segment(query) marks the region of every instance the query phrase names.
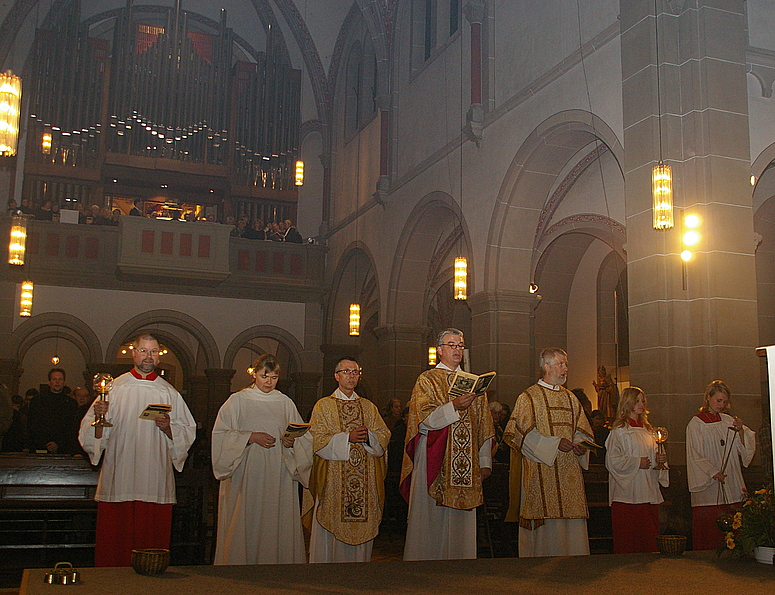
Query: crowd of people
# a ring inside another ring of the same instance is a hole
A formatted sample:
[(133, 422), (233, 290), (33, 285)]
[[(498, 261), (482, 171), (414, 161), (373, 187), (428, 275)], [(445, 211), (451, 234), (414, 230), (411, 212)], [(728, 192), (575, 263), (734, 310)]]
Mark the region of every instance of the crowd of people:
[[(564, 387), (568, 373), (568, 355), (557, 347), (542, 350), (539, 361), (540, 379), (518, 396), (512, 412), (502, 403), (488, 402), (486, 393), (451, 396), (449, 390), (455, 372), (461, 367), (465, 346), (463, 332), (450, 328), (438, 335), (438, 365), (418, 376), (407, 406), (394, 398), (383, 413), (356, 392), (363, 371), (355, 356), (341, 357), (333, 369), (337, 390), (317, 402), (306, 425), (292, 400), (276, 388), (282, 370), (276, 357), (265, 353), (252, 364), (252, 383), (222, 404), (211, 435), (212, 472), (220, 482), (215, 564), (369, 562), (385, 506), (385, 479), (389, 468), (400, 471), (398, 489), (408, 504), (404, 560), (477, 558), (477, 509), (484, 501), (483, 486), (492, 473), (494, 460), (510, 464), (509, 519), (517, 523), (519, 557), (589, 555), (588, 514), (582, 470), (589, 468), (591, 453), (601, 456), (608, 471), (614, 553), (656, 551), (662, 488), (670, 485), (667, 455), (657, 446), (643, 389), (633, 386), (623, 389), (609, 431), (602, 411), (587, 411), (582, 397)], [(26, 433), (7, 432), (4, 445), (23, 445), (31, 452), (85, 455), (102, 466), (97, 492), (97, 565), (126, 566), (135, 547), (169, 547), (172, 505), (175, 501), (173, 469), (181, 471), (195, 436), (196, 424), (180, 394), (156, 373), (160, 348), (157, 338), (145, 332), (135, 340), (134, 369), (116, 379), (108, 400), (91, 402), (87, 388), (67, 389), (64, 369), (52, 368), (42, 392), (29, 391), (13, 414)], [(742, 501), (745, 488), (741, 468), (749, 464), (755, 451), (755, 434), (729, 412), (732, 391), (723, 381), (708, 384), (700, 412), (689, 421), (686, 440), (688, 480), (692, 506), (694, 549), (715, 549), (723, 539), (715, 519)], [(311, 534), (307, 556), (302, 526)], [(103, 415), (111, 425), (92, 425)]]
[(290, 219), (277, 222), (265, 222), (259, 218), (255, 218), (251, 220), (246, 216), (242, 216), (233, 222), (234, 228), (230, 234), (234, 237), (239, 237), (247, 239), (295, 243), (303, 243), (303, 238)]
[[(230, 216), (226, 217), (226, 224), (233, 226), (231, 236), (252, 239), (302, 244), (304, 240), (291, 219), (264, 222), (261, 218), (250, 219), (245, 214), (235, 218)], [(89, 205), (75, 200), (69, 202), (66, 210), (77, 211), (79, 224), (103, 226), (118, 226), (120, 218), (125, 214), (120, 208), (102, 207), (96, 204)], [(33, 205), (29, 198), (21, 198), (21, 205), (17, 205), (16, 199), (10, 198), (8, 204), (6, 215), (11, 216), (22, 214), (37, 220), (52, 221), (61, 221), (61, 206), (47, 199), (39, 205)], [(162, 204), (145, 214), (142, 199), (136, 199), (127, 215), (152, 218), (159, 218), (165, 215)], [(167, 213), (170, 217), (185, 221), (209, 221), (205, 216), (197, 217), (193, 211), (176, 210), (176, 213)]]
[(10, 418), (5, 426), (6, 430), (2, 437), (2, 451), (46, 454), (82, 455), (83, 451), (78, 441), (78, 433), (81, 421), (92, 399), (88, 388), (80, 386), (73, 390), (66, 385), (66, 371), (61, 368), (52, 368), (48, 373), (47, 383), (39, 390), (34, 388), (27, 390), (24, 396), (8, 394), (12, 405)]

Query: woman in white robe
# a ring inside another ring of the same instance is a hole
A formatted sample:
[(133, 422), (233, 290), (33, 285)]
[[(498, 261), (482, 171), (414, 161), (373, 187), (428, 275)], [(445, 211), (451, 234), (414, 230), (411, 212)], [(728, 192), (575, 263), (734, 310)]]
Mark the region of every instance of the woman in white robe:
[(220, 409), (214, 426), (212, 438), (212, 463), (215, 476), (220, 482), (218, 513), (217, 540), (214, 565), (306, 563), (305, 547), (301, 523), (298, 482), (307, 487), (312, 460), (312, 443), (308, 433), (296, 439), (281, 437), (289, 422), (303, 422), (294, 404), (287, 396), (275, 389), (281, 368), (275, 357), (265, 353), (253, 363), (254, 384), (230, 396)]
[(669, 487), (669, 470), (654, 470), (655, 463), (666, 462), (666, 454), (656, 454), (656, 446), (646, 408), (646, 398), (642, 390), (636, 387), (628, 387), (622, 391), (613, 427), (606, 442), (606, 466), (609, 472), (609, 502), (611, 506), (614, 553), (632, 553), (657, 551), (656, 538), (659, 534), (659, 504), (664, 500), (659, 486)]
[(686, 437), (688, 486), (691, 493), (693, 541), (692, 546), (694, 550), (716, 549), (722, 542), (723, 535), (716, 522), (719, 516), (730, 511), (742, 502), (745, 485), (742, 474), (742, 466), (749, 466), (755, 451), (755, 433), (743, 424), (739, 418), (728, 415), (732, 393), (724, 382), (717, 380), (707, 386), (701, 411), (691, 419), (687, 427)]

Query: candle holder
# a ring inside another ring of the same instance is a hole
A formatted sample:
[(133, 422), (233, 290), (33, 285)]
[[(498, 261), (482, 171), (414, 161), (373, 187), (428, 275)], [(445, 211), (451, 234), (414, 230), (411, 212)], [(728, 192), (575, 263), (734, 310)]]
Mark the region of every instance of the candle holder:
[[(112, 388), (114, 379), (113, 379), (112, 375), (105, 373), (99, 373), (94, 376), (93, 383), (93, 387), (98, 396), (99, 400), (103, 402), (107, 400), (107, 396)], [(105, 414), (98, 414), (91, 425), (95, 427), (111, 427), (114, 425), (106, 419)]]
[[(668, 437), (668, 432), (667, 428), (663, 427), (656, 427), (653, 431), (654, 438), (657, 445), (657, 454), (665, 454), (665, 449), (664, 444)], [(669, 468), (666, 463), (659, 463), (652, 468), (655, 470), (668, 470)]]

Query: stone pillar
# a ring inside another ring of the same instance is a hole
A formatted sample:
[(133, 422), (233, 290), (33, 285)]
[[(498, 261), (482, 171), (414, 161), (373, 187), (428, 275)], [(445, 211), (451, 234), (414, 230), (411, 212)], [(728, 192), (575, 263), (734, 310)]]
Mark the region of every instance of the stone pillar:
[(427, 369), (427, 351), (431, 329), (424, 326), (392, 324), (374, 328), (379, 341), (382, 358), (380, 367), (378, 371), (378, 381), (376, 385), (379, 391), (379, 397), (378, 402), (383, 403), (392, 398), (399, 398), (403, 403), (407, 403), (411, 395), (412, 389), (419, 374)]
[(15, 394), (19, 394), (19, 380), (24, 370), (19, 367), (19, 361), (15, 359), (0, 359), (0, 383), (4, 384), (10, 391), (12, 395)]
[(535, 306), (540, 302), (540, 296), (526, 292), (498, 290), (489, 292), (480, 292), (470, 297), (468, 301), (471, 308), (471, 337), (466, 337), (466, 343), (470, 349), (472, 369), (476, 374), (494, 370), (498, 373), (493, 388), (487, 392), (490, 399), (513, 404), (520, 393), (536, 381), (537, 373), (537, 356), (533, 338), (533, 318)]
[(197, 428), (204, 428), (208, 427), (206, 423), (208, 419), (209, 395), (209, 378), (205, 375), (198, 375), (186, 378), (185, 383), (186, 388), (184, 398), (188, 407), (197, 423)]
[(233, 369), (214, 369), (210, 368), (204, 370), (208, 385), (206, 417), (202, 420), (196, 419), (206, 431), (209, 437), (219, 409), (231, 394), (231, 381), (236, 371)]
[(312, 409), (318, 398), (319, 393), (318, 391), (321, 379), (321, 374), (313, 372), (297, 372), (291, 376), (296, 390), (296, 405), (301, 415), (304, 419), (309, 419)]
[[(758, 343), (756, 278), (754, 266), (754, 243), (745, 52), (747, 44), (745, 4), (742, 0), (730, 0), (723, 3), (686, 3), (658, 2), (656, 16), (653, 3), (620, 1), (623, 108), (629, 297), (630, 379), (648, 394), (652, 423), (670, 427), (670, 463), (681, 464), (685, 457), (684, 441), (686, 422), (699, 407), (706, 383), (718, 377), (727, 381), (735, 395), (734, 410), (752, 427), (758, 427), (761, 417), (758, 365), (754, 349)], [(672, 166), (676, 228), (656, 232), (652, 227), (651, 169), (660, 158), (660, 105), (663, 160)], [(682, 212), (700, 215), (702, 239), (685, 271), (680, 258)], [(658, 53), (655, 43), (655, 18), (659, 33)]]

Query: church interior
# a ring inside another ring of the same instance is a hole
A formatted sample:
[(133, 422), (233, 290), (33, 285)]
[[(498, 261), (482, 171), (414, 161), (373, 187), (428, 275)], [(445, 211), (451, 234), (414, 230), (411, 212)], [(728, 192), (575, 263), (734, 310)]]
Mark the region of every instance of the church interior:
[[(775, 343), (775, 0), (10, 0), (0, 3), (0, 103), (17, 112), (17, 122), (0, 127), (0, 237), (10, 239), (0, 282), (0, 381), (13, 396), (43, 385), (51, 367), (64, 368), (68, 387), (89, 386), (96, 373), (120, 374), (131, 368), (132, 339), (147, 329), (161, 339), (160, 373), (182, 394), (197, 423), (198, 440), (178, 481), (178, 502), (173, 522), (173, 564), (211, 563), (216, 483), (210, 466), (208, 438), (221, 404), (251, 380), (247, 370), (256, 356), (271, 352), (282, 364), (279, 387), (307, 418), (317, 400), (335, 389), (334, 364), (345, 355), (356, 356), (363, 372), (357, 391), (383, 409), (395, 398), (406, 406), (418, 375), (432, 366), (436, 336), (448, 326), (464, 332), (467, 368), (473, 373), (497, 372), (487, 398), (509, 405), (538, 377), (538, 357), (543, 347), (562, 347), (569, 356), (568, 389), (583, 388), (593, 410), (610, 406), (600, 399), (600, 378), (616, 393), (635, 385), (647, 394), (651, 421), (670, 430), (665, 447), (674, 473), (662, 512), (663, 530), (690, 533), (684, 432), (710, 381), (722, 378), (732, 390), (732, 411), (763, 439), (745, 476), (751, 489), (772, 481), (767, 360), (757, 348)], [(64, 558), (87, 567), (94, 547), (94, 472), (85, 460), (69, 456), (11, 452), (0, 454), (1, 587), (17, 587), (21, 567), (49, 567)], [(480, 558), (510, 554), (510, 532), (501, 526), (504, 488), (500, 483), (481, 518)], [(606, 474), (602, 466), (586, 475), (595, 552), (608, 553)], [(256, 221), (284, 232), (289, 220), (302, 242), (255, 239), (241, 231)], [(401, 504), (395, 502), (384, 540), (400, 539)]]

